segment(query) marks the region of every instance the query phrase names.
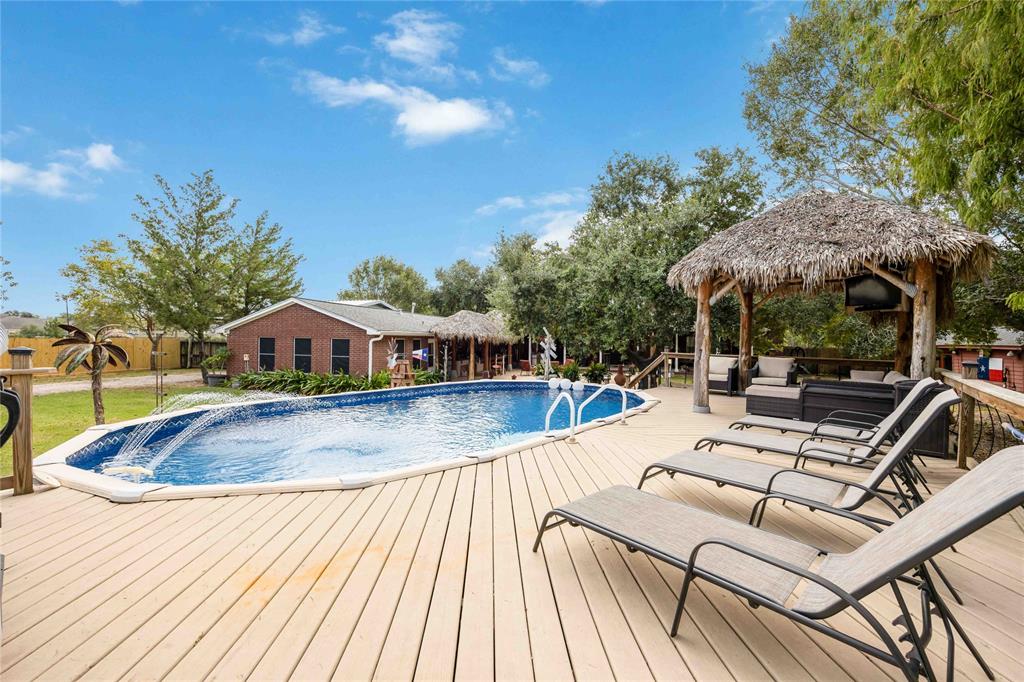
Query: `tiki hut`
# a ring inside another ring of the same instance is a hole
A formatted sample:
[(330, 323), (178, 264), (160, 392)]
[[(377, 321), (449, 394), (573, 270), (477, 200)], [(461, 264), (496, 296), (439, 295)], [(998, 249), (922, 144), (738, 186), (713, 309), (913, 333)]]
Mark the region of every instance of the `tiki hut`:
[(841, 290), (847, 278), (870, 273), (901, 289), (903, 303), (890, 313), (896, 317), (897, 335), (896, 369), (917, 379), (935, 372), (936, 324), (952, 316), (952, 288), (955, 281), (976, 279), (988, 271), (996, 251), (991, 238), (924, 213), (881, 200), (815, 190), (782, 202), (758, 216), (729, 227), (706, 241), (671, 268), (667, 279), (669, 286), (682, 289), (699, 300), (696, 327), (694, 411), (708, 411), (707, 379), (710, 344), (710, 306), (728, 292), (735, 292), (741, 302), (740, 381), (745, 387), (750, 378), (753, 312), (769, 297), (802, 291)]
[(508, 335), (503, 326), (487, 315), (467, 310), (463, 310), (443, 319), (432, 326), (430, 331), (438, 338), (443, 339), (469, 340), (469, 379), (476, 379), (475, 363), (476, 365), (475, 348), (477, 342), (484, 342), (485, 367), (490, 367), (490, 343), (507, 343)]

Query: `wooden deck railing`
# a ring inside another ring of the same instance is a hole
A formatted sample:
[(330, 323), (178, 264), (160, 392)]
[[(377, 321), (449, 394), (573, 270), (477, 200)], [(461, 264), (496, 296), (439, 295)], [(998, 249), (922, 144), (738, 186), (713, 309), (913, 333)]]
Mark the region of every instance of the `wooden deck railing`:
[(1001, 425), (1008, 422), (1019, 429), (1024, 423), (1024, 394), (979, 379), (966, 379), (950, 370), (938, 370), (939, 378), (954, 389), (962, 397), (954, 427), (957, 440), (958, 467), (966, 468), (968, 458), (983, 459), (999, 449), (1017, 444)]
[(662, 371), (662, 376), (666, 376), (668, 365), (672, 359), (687, 359), (691, 360), (695, 357), (693, 353), (689, 353), (665, 351), (659, 354), (650, 364), (628, 379), (627, 388), (634, 388), (638, 386), (641, 381), (660, 368)]

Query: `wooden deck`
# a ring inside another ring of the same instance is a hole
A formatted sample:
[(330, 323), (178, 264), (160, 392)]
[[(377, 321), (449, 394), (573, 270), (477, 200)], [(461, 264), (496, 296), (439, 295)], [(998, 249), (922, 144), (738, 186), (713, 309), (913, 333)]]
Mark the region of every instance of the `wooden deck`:
[[(3, 593), (2, 679), (310, 679), (528, 679), (898, 679), (897, 670), (704, 583), (689, 598), (680, 637), (667, 635), (681, 573), (580, 529), (563, 526), (546, 534), (541, 553), (530, 552), (540, 518), (554, 505), (616, 483), (635, 484), (645, 463), (684, 447), (741, 412), (741, 400), (713, 396), (714, 415), (691, 414), (688, 389), (658, 389), (663, 404), (625, 426), (609, 426), (583, 434), (577, 446), (559, 442), (487, 463), (354, 491), (263, 495), (119, 505), (65, 488), (3, 501), (3, 548), (8, 564)], [(966, 597), (966, 607), (953, 607), (1001, 679), (1024, 680), (1024, 535), (1019, 509), (943, 555), (940, 564)], [(775, 506), (768, 515), (767, 528), (842, 551), (863, 541), (870, 531), (823, 515)], [(650, 483), (651, 492), (744, 520), (755, 496), (732, 489), (662, 477)], [(934, 462), (926, 469), (933, 486), (941, 487), (959, 475), (947, 462)], [(984, 679), (976, 663), (963, 648), (955, 658), (959, 677)], [(891, 595), (877, 594), (868, 603), (888, 623), (898, 612)], [(930, 647), (933, 662), (943, 671), (947, 654), (941, 630)], [(844, 612), (832, 624), (866, 638), (866, 628)]]

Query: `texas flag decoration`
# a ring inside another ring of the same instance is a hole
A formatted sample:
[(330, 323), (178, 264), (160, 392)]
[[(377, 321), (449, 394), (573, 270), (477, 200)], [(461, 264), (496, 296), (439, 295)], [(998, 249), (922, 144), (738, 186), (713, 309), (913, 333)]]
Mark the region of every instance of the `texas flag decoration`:
[(413, 359), (423, 362), (427, 362), (429, 355), (429, 348), (420, 348), (412, 351), (412, 355)]

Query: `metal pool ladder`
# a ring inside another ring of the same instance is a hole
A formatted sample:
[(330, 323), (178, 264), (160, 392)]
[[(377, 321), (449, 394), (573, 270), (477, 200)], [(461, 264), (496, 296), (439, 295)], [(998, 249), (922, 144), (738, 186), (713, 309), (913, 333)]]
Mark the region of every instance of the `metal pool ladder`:
[(593, 394), (588, 398), (579, 406), (576, 421), (577, 424), (581, 424), (583, 411), (585, 407), (599, 396), (603, 392), (608, 389), (616, 389), (620, 392), (622, 399), (621, 413), (619, 421), (620, 425), (626, 425), (627, 399), (627, 394), (624, 388), (616, 384), (604, 384)]
[(571, 444), (576, 442), (575, 435), (575, 430), (577, 421), (576, 414), (575, 403), (571, 395), (567, 392), (560, 392), (548, 410), (545, 419), (545, 435), (549, 434), (551, 417), (559, 403), (564, 399), (568, 402), (570, 414), (569, 436), (567, 442)]

